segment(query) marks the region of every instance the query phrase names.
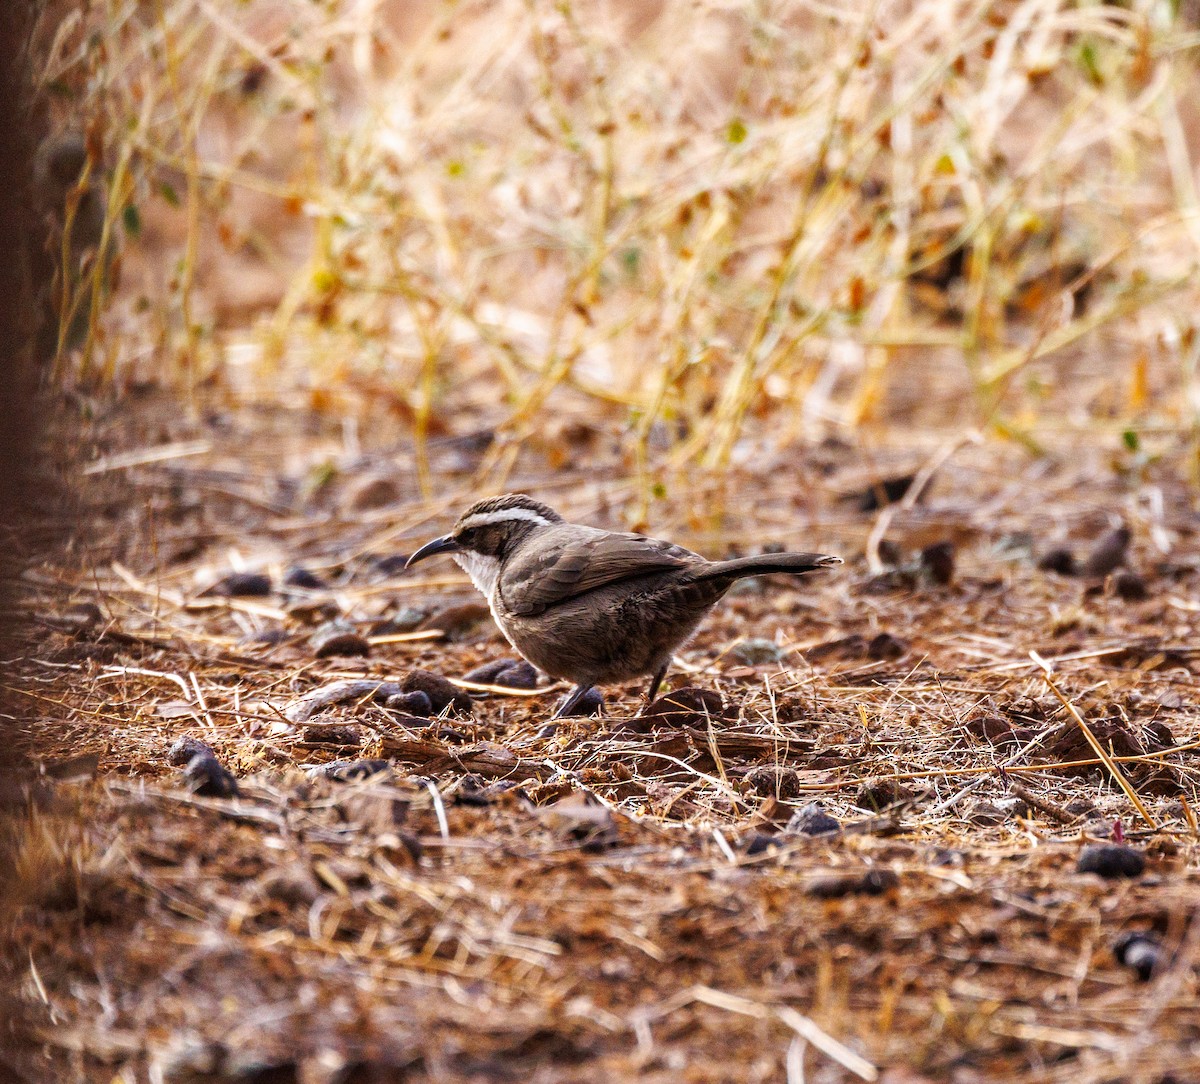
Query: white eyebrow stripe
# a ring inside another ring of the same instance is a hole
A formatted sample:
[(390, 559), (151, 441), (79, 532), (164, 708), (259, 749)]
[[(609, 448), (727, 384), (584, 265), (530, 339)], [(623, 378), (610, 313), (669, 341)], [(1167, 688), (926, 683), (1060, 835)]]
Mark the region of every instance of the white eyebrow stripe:
[(468, 529), (516, 520), (532, 522), (544, 526), (552, 526), (551, 521), (538, 513), (531, 510), (517, 507), (490, 512), (473, 514), (461, 523), (460, 529)]

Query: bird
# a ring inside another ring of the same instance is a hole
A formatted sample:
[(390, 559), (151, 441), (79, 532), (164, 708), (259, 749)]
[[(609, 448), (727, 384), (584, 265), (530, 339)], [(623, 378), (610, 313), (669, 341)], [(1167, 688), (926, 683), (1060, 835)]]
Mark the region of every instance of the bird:
[(481, 499), (464, 510), (451, 531), (422, 545), (407, 559), (406, 568), (437, 554), (449, 554), (468, 574), (476, 588), (485, 596), (496, 623), (510, 644), (533, 666), (574, 686), (552, 718), (568, 716), (595, 686), (651, 676), (645, 703), (653, 702), (676, 651), (690, 638), (705, 616), (738, 579), (774, 573), (802, 574), (842, 563), (839, 557), (814, 553), (771, 553), (713, 562), (681, 546), (640, 534), (607, 531), (567, 521), (549, 506), (519, 492)]

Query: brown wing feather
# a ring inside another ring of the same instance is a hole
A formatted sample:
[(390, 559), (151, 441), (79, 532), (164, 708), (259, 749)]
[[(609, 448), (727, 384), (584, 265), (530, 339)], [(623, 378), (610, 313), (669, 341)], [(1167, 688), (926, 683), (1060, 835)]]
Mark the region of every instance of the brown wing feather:
[(584, 534), (579, 526), (570, 525), (558, 539), (549, 531), (541, 533), (531, 554), (515, 553), (506, 568), (501, 591), (504, 603), (513, 614), (532, 616), (601, 587), (651, 574), (685, 568), (703, 559), (691, 551), (664, 541), (637, 535), (588, 530)]

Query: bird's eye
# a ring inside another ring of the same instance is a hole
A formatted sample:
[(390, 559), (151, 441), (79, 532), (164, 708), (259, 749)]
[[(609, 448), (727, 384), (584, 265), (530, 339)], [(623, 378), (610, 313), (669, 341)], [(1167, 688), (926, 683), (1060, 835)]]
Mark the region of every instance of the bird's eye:
[(477, 531), (474, 527), (458, 531), (454, 539), (461, 545), (469, 545), (476, 540)]

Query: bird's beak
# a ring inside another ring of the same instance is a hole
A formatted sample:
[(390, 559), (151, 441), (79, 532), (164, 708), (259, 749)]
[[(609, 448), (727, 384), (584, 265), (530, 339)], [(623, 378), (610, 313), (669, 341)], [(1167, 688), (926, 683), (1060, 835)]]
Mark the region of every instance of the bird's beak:
[(428, 557), (444, 553), (458, 552), (461, 548), (452, 535), (445, 535), (431, 541), (422, 546), (411, 555), (406, 562), (405, 569)]

